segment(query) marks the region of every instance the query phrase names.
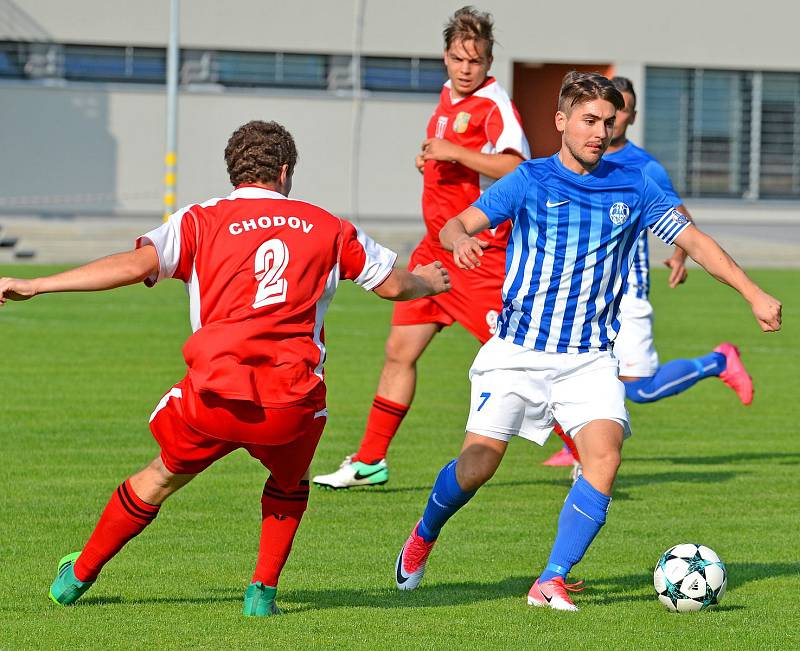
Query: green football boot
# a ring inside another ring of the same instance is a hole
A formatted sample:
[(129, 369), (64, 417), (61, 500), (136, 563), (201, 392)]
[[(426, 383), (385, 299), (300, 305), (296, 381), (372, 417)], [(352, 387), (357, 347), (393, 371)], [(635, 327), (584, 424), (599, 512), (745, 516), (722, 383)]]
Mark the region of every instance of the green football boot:
[(59, 562), (57, 575), (50, 588), (49, 596), (52, 601), (60, 605), (65, 606), (72, 605), (93, 585), (94, 581), (88, 581), (82, 582), (76, 578), (73, 569), (75, 562), (80, 555), (80, 552), (74, 552), (63, 557)]
[(352, 456), (347, 456), (336, 472), (325, 475), (314, 476), (312, 480), (315, 485), (319, 487), (336, 490), (362, 486), (374, 486), (386, 484), (389, 477), (389, 471), (385, 459), (372, 464), (368, 464), (358, 461), (352, 461)]
[(243, 611), (243, 615), (247, 617), (262, 617), (282, 614), (276, 604), (275, 599), (277, 588), (266, 586), (259, 581), (249, 585), (245, 593)]

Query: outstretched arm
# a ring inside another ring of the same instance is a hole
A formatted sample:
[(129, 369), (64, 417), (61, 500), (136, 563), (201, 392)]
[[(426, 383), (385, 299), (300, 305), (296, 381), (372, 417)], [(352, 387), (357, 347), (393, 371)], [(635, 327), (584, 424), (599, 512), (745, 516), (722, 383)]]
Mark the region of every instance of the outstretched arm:
[(697, 227), (693, 226), (684, 229), (675, 240), (675, 244), (685, 250), (689, 256), (720, 281), (734, 288), (747, 300), (762, 331), (768, 332), (781, 330), (781, 302), (765, 292), (751, 280), (729, 255), (719, 246), (715, 240), (701, 231)]
[(26, 300), (38, 294), (53, 292), (86, 291), (104, 290), (137, 283), (158, 272), (159, 260), (155, 248), (149, 244), (134, 250), (108, 256), (70, 270), (49, 276), (30, 279), (0, 278), (0, 306), (8, 300)]
[(412, 272), (399, 268), (394, 268), (382, 283), (372, 290), (380, 297), (388, 300), (403, 301), (439, 294), (450, 289), (449, 274), (440, 262), (436, 261), (427, 265), (418, 265)]

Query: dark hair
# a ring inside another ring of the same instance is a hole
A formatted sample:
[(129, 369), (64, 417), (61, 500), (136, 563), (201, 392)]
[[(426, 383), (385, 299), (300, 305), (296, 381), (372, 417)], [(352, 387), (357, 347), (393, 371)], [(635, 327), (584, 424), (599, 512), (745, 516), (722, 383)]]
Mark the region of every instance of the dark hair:
[(617, 110), (624, 108), (624, 99), (619, 91), (610, 80), (598, 73), (589, 73), (569, 71), (563, 79), (558, 102), (558, 110), (567, 113), (577, 104), (597, 99), (607, 100), (614, 105)]
[(459, 40), (467, 40), (482, 41), (486, 43), (486, 53), (488, 57), (492, 57), (492, 48), (494, 43), (493, 26), (493, 18), (489, 12), (481, 12), (471, 6), (464, 6), (456, 11), (450, 18), (446, 24), (443, 33), (445, 50), (449, 49), (453, 42)]
[(297, 151), (294, 140), (289, 132), (281, 125), (273, 121), (268, 122), (255, 120), (248, 122), (233, 132), (225, 149), (225, 159), (230, 180), (233, 186), (257, 182), (272, 183), (278, 180), (281, 168), (284, 164), (288, 166), (288, 172), (292, 173), (297, 161)]
[(611, 79), (612, 84), (621, 92), (625, 92), (630, 93), (633, 98), (633, 108), (635, 109), (637, 99), (633, 84), (633, 83), (628, 77), (616, 76)]

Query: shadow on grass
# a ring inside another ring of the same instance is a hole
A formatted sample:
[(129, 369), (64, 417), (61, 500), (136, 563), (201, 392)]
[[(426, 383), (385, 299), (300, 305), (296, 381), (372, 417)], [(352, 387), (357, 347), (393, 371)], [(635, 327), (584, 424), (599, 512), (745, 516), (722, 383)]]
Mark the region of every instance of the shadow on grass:
[[(594, 596), (589, 590), (585, 595), (594, 603), (603, 604), (649, 600), (653, 599), (652, 574), (648, 572), (607, 578), (603, 578), (591, 581), (591, 587), (596, 589)], [(735, 590), (751, 582), (779, 576), (797, 576), (800, 572), (800, 562), (790, 563), (782, 562), (780, 563), (734, 563), (728, 566), (728, 591)], [(722, 605), (715, 610), (736, 610), (745, 607), (734, 605), (727, 606)]]
[[(695, 472), (687, 471), (674, 471), (639, 474), (626, 474), (624, 466), (615, 483), (614, 499), (620, 502), (631, 498), (630, 493), (625, 489), (668, 483), (707, 484), (716, 484), (733, 480), (739, 473), (732, 471)], [(533, 486), (562, 487), (567, 491), (571, 485), (570, 477), (565, 470), (562, 475), (548, 479), (533, 478), (529, 480), (504, 480), (490, 481), (480, 489), (482, 491)], [(422, 500), (431, 492), (431, 486), (405, 486), (388, 488), (383, 486), (351, 489), (344, 491), (337, 491), (322, 489), (317, 490), (326, 493), (346, 494), (352, 496), (364, 495), (387, 496), (403, 493), (420, 493)]]
[(662, 457), (648, 456), (625, 457), (624, 461), (643, 461), (666, 462), (681, 465), (720, 465), (733, 464), (740, 462), (764, 461), (777, 463), (779, 465), (800, 465), (800, 452), (755, 452), (753, 453), (737, 453), (724, 455), (706, 456), (666, 456)]
[(641, 486), (647, 486), (655, 484), (670, 483), (705, 484), (714, 484), (733, 480), (739, 473), (732, 471), (692, 472), (684, 471), (673, 471), (638, 474), (626, 474), (624, 464), (615, 483), (615, 488), (631, 488)]
[[(498, 583), (467, 581), (424, 585), (412, 592), (403, 592), (391, 587), (302, 589), (280, 590), (278, 601), (288, 615), (314, 610), (354, 608), (400, 609), (467, 605), (506, 598), (524, 598), (535, 577), (531, 575), (509, 576)], [(626, 602), (651, 601), (655, 599), (652, 587), (652, 573), (638, 573), (588, 580), (588, 589), (578, 598), (586, 604), (603, 605)], [(244, 590), (230, 588), (210, 588), (203, 596), (181, 595), (136, 599), (128, 599), (118, 595), (89, 597), (78, 602), (75, 607), (115, 605), (174, 604), (214, 605), (219, 603), (242, 602)], [(729, 567), (728, 591), (734, 590), (754, 581), (781, 576), (795, 576), (800, 574), (800, 562), (792, 563), (736, 563)], [(721, 612), (745, 609), (745, 605), (723, 604), (713, 610)]]
[(361, 607), (366, 608), (396, 609), (466, 605), (511, 597), (524, 597), (533, 582), (534, 576), (510, 576), (498, 583), (458, 582), (424, 585), (411, 592), (384, 587), (378, 588), (333, 588), (317, 590), (286, 590), (278, 597), (279, 604), (283, 600), (288, 606), (288, 613), (297, 613), (309, 610), (318, 610)]

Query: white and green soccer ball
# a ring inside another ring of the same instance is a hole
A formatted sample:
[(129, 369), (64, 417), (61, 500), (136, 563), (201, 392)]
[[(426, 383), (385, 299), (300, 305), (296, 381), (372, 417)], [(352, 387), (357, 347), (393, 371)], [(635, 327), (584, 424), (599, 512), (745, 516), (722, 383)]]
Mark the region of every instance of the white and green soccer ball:
[(718, 603), (724, 594), (727, 583), (727, 571), (725, 565), (716, 553), (706, 546), (692, 543), (675, 545), (662, 554), (654, 570), (654, 586), (660, 602), (669, 610), (675, 612), (699, 611)]

